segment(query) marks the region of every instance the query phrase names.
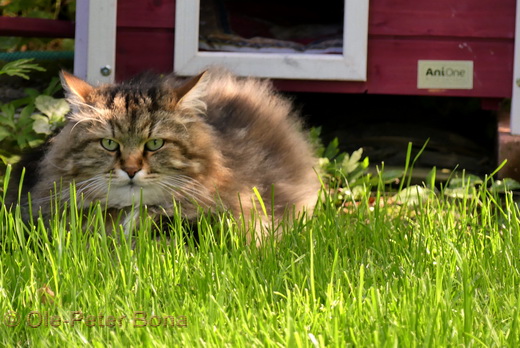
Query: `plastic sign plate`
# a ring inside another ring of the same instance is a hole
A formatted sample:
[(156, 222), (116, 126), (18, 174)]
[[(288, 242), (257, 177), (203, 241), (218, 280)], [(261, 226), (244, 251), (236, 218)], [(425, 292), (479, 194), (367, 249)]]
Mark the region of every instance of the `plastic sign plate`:
[(418, 89), (473, 89), (473, 69), (474, 65), (472, 61), (440, 60), (418, 60)]

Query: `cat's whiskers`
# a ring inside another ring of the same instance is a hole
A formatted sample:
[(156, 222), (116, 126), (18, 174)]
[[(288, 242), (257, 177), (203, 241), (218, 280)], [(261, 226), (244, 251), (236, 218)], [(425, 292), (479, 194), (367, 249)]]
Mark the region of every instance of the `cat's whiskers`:
[[(32, 199), (31, 201), (31, 205), (34, 207), (41, 207), (49, 203), (56, 202), (60, 204), (65, 201), (69, 201), (70, 197), (70, 195), (68, 191), (64, 190), (56, 190), (52, 188), (48, 190), (51, 192), (48, 196), (42, 197), (38, 199)], [(22, 205), (26, 207), (29, 205), (29, 202), (27, 202)]]
[(183, 185), (191, 190), (207, 196), (208, 194), (207, 189), (205, 186), (195, 179), (182, 175), (177, 175), (173, 177), (174, 181)]
[(163, 182), (158, 182), (157, 185), (165, 189), (170, 193), (176, 198), (188, 198), (188, 194), (187, 196), (185, 192), (184, 193), (178, 185), (175, 185)]
[(180, 191), (178, 186), (171, 185), (163, 183), (158, 184), (165, 189), (171, 194), (171, 198), (177, 202), (189, 202), (197, 206), (206, 208), (212, 205), (206, 200), (200, 198), (196, 198), (193, 194), (188, 194), (181, 189)]
[(107, 123), (98, 118), (92, 117), (82, 117), (82, 118), (78, 120), (74, 120), (76, 121), (70, 131), (71, 133), (75, 128), (75, 127), (84, 122), (88, 122), (86, 121), (93, 122), (98, 122), (102, 124), (103, 124)]
[(171, 189), (175, 189), (179, 195), (180, 192), (185, 198), (190, 198), (202, 204), (206, 205), (214, 203), (214, 200), (207, 190), (201, 183), (194, 179), (187, 176), (182, 175), (178, 174), (178, 175), (167, 176), (161, 183), (161, 184), (165, 185)]
[(57, 165), (52, 161), (48, 161), (49, 164), (55, 168), (60, 170), (64, 171), (67, 170), (63, 167), (61, 167)]
[[(32, 205), (40, 206), (44, 204), (44, 203), (48, 203), (56, 200), (60, 202), (70, 201), (70, 189), (65, 189), (52, 186), (54, 187), (49, 187), (50, 194), (45, 196), (38, 199), (32, 199), (31, 202)], [(96, 178), (90, 178), (83, 181), (78, 182), (75, 186), (76, 186), (76, 193), (81, 194), (86, 188), (80, 187), (83, 186), (91, 181), (96, 180)], [(24, 206), (28, 206), (28, 201), (22, 205)]]
[(104, 179), (97, 176), (92, 178), (78, 184), (77, 187), (78, 187), (77, 194), (80, 195), (82, 194), (85, 201), (89, 200), (92, 196), (99, 199), (98, 195), (107, 186)]
[(177, 187), (170, 185), (169, 185), (165, 183), (161, 182), (156, 184), (158, 185), (158, 186), (163, 188), (164, 189), (169, 193), (173, 195), (171, 196), (176, 198), (174, 199), (182, 198), (186, 198), (186, 196), (181, 193), (181, 192), (177, 190)]
[(104, 108), (99, 108), (81, 101), (77, 99), (71, 99), (73, 100), (69, 100), (69, 101), (72, 105), (77, 107), (80, 108), (82, 107), (90, 109), (94, 111), (98, 114), (101, 115), (105, 115), (105, 114), (110, 112), (108, 109)]

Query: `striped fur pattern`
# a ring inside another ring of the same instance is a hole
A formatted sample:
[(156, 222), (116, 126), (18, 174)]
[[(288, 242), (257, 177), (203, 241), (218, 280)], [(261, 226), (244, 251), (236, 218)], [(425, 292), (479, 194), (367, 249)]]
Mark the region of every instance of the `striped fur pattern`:
[[(68, 73), (62, 72), (62, 82), (72, 109), (65, 127), (49, 143), (45, 154), (36, 167), (37, 180), (31, 191), (34, 208), (40, 208), (44, 214), (49, 212), (49, 203), (55, 183), (64, 188), (60, 193), (62, 199), (68, 199), (69, 183), (75, 182), (78, 194), (87, 203), (98, 201), (115, 210), (124, 210), (141, 203), (165, 215), (173, 213), (174, 199), (188, 219), (195, 218), (200, 208), (215, 212), (229, 209), (237, 218), (244, 217), (247, 224), (254, 209), (260, 211), (252, 188), (257, 189), (264, 201), (269, 215), (279, 221), (289, 209), (295, 208), (297, 212), (312, 210), (317, 200), (319, 184), (314, 168), (316, 159), (289, 101), (274, 92), (269, 82), (250, 78), (238, 78), (221, 69), (211, 69), (187, 81), (173, 77), (144, 77), (120, 84), (109, 84), (95, 87)], [(270, 208), (274, 193), (274, 209)], [(257, 225), (256, 230), (260, 232), (264, 229)]]

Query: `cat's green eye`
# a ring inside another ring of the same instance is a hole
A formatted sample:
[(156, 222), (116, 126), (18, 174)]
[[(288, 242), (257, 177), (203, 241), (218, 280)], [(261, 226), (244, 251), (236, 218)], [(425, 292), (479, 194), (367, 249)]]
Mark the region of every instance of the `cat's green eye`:
[(162, 139), (151, 139), (145, 144), (145, 148), (150, 151), (155, 151), (160, 149), (164, 144), (164, 140)]
[(115, 151), (119, 149), (119, 144), (115, 141), (111, 139), (107, 138), (103, 138), (105, 139), (101, 139), (100, 143), (103, 148), (109, 151)]

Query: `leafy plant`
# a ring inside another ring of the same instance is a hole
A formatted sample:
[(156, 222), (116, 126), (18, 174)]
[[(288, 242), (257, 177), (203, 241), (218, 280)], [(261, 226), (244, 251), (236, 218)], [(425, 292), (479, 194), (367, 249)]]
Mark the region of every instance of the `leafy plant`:
[(393, 182), (402, 175), (402, 170), (395, 170), (381, 171), (380, 175), (373, 175), (369, 167), (369, 160), (368, 156), (363, 156), (363, 149), (361, 148), (349, 154), (340, 150), (339, 142), (338, 138), (334, 138), (326, 147), (320, 142), (321, 127), (311, 129), (310, 133), (312, 141), (316, 149), (319, 160), (320, 167), (325, 177), (326, 184), (332, 187), (337, 187), (341, 193), (339, 199), (349, 198), (358, 200), (361, 196), (370, 191), (373, 186), (378, 184), (381, 179), (385, 185)]
[[(26, 97), (8, 102), (0, 105), (0, 158), (4, 165), (9, 164), (16, 163), (20, 158), (21, 153), (28, 148), (33, 148), (42, 144), (45, 140), (45, 138), (63, 124), (65, 115), (69, 112), (69, 107), (65, 100), (51, 97), (61, 88), (58, 79), (53, 79), (47, 88), (41, 92), (32, 88), (25, 89)], [(0, 70), (0, 74), (7, 74), (24, 78), (28, 78), (26, 73), (32, 70), (40, 70), (40, 66), (33, 64), (29, 64), (27, 59), (22, 62), (17, 61), (4, 65)]]
[(49, 135), (53, 133), (63, 125), (65, 120), (65, 116), (70, 110), (69, 105), (64, 98), (57, 99), (47, 95), (40, 95), (35, 98), (34, 103), (36, 107), (42, 114), (33, 114), (31, 117), (34, 121), (32, 128), (36, 133), (41, 134)]
[(503, 161), (494, 172), (482, 178), (473, 174), (469, 174), (464, 170), (452, 173), (453, 177), (451, 177), (444, 183), (436, 183), (436, 168), (434, 167), (427, 176), (425, 182), (421, 185), (410, 185), (408, 179), (408, 183), (404, 188), (400, 188), (394, 198), (397, 203), (409, 205), (417, 205), (433, 199), (438, 199), (442, 197), (455, 200), (460, 200), (469, 197), (478, 200), (478, 192), (483, 189), (488, 192), (495, 195), (502, 194), (507, 194), (512, 191), (520, 189), (520, 183), (514, 179), (506, 178), (499, 180), (494, 179), (495, 174), (504, 166), (507, 161)]
[(6, 63), (0, 70), (0, 75), (18, 76), (25, 79), (29, 79), (28, 73), (31, 71), (45, 71), (45, 69), (36, 64), (31, 63), (34, 59), (21, 59)]

